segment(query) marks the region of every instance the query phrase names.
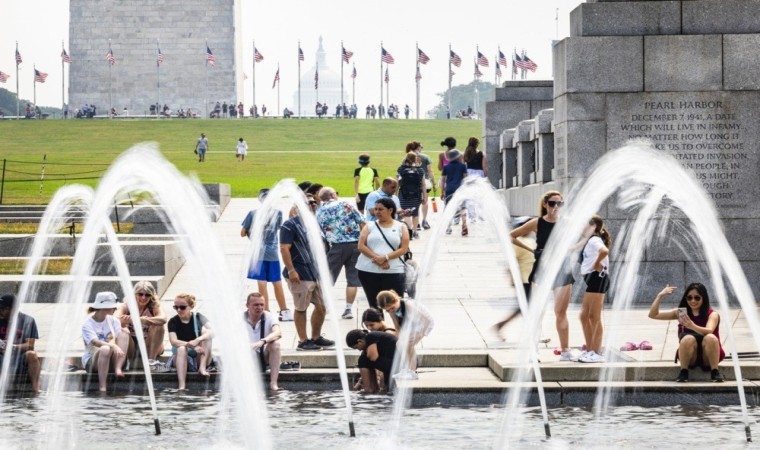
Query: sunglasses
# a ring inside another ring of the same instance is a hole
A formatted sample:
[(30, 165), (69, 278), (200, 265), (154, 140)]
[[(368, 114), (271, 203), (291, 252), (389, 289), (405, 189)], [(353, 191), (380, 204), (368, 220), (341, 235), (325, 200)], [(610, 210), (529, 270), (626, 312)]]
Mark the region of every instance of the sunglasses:
[(308, 201), (308, 204), (311, 205), (316, 205), (317, 203), (318, 202), (311, 200), (313, 201)]
[(546, 202), (548, 206), (552, 208), (557, 207), (561, 207), (564, 205), (564, 201), (554, 201), (550, 200)]
[(190, 305), (174, 305), (173, 308), (174, 309), (178, 311), (182, 310), (182, 311), (186, 310), (189, 306)]
[(141, 297), (151, 297), (151, 294), (142, 292), (138, 292), (140, 293), (136, 293), (136, 296)]
[(688, 295), (690, 296), (686, 296), (687, 301), (698, 301), (702, 300), (702, 297), (697, 295), (695, 296)]

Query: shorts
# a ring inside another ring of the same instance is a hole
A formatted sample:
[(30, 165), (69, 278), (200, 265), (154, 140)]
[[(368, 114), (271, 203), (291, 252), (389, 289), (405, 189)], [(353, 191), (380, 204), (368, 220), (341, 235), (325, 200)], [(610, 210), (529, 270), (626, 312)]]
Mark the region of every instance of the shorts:
[(255, 264), (252, 264), (249, 270), (247, 277), (249, 279), (271, 282), (277, 282), (282, 280), (280, 261), (260, 261)]
[(307, 310), (310, 304), (319, 305), (323, 305), (323, 300), (319, 283), (315, 281), (306, 281), (302, 280), (298, 283), (294, 283), (286, 278), (289, 289), (293, 297), (294, 304), (294, 308), (296, 311), (303, 312)]
[[(689, 369), (693, 369), (696, 367), (701, 367), (703, 371), (709, 371), (710, 369), (709, 361), (706, 361), (703, 357), (703, 349), (702, 344), (704, 336), (691, 330), (687, 330), (678, 336), (679, 342), (688, 335), (690, 335), (694, 337), (696, 341), (697, 355), (693, 364), (689, 366)], [(719, 352), (719, 362), (722, 362), (725, 358), (725, 352), (721, 345)], [(674, 362), (678, 364), (679, 358), (678, 351), (677, 349)]]
[[(194, 349), (189, 349), (188, 352), (187, 364), (188, 372), (198, 372), (198, 367), (197, 354)], [(167, 367), (175, 367), (176, 351), (176, 347), (172, 347), (172, 354), (167, 361)]]
[(357, 204), (357, 209), (361, 212), (363, 213), (365, 209), (366, 203), (366, 198), (368, 197), (369, 193), (360, 193), (358, 194), (359, 198), (359, 202)]
[(604, 294), (608, 291), (610, 284), (610, 278), (608, 272), (601, 272), (595, 271), (587, 274), (583, 275), (585, 282), (587, 286), (585, 292), (590, 293), (595, 293)]
[(198, 155), (201, 156), (205, 155), (207, 150), (206, 148), (199, 148), (198, 151)]
[(348, 242), (344, 243), (331, 244), (329, 251), (327, 253), (328, 266), (332, 277), (333, 283), (337, 280), (342, 268), (345, 267), (347, 284), (348, 287), (360, 287), (361, 283), (358, 277), (358, 271), (355, 267), (360, 253), (358, 249), (358, 242)]
[[(26, 350), (22, 353), (18, 353), (16, 352), (12, 353), (12, 360), (10, 366), (9, 373), (14, 374), (26, 374), (28, 371), (28, 367), (25, 360)], [(0, 367), (2, 367), (3, 361), (5, 354), (0, 354)]]

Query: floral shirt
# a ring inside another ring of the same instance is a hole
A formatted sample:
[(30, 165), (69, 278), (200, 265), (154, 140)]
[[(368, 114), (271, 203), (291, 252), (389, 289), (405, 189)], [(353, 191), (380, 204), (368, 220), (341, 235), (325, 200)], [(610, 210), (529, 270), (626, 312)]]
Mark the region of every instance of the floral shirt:
[(358, 242), (361, 226), (365, 219), (357, 209), (345, 201), (332, 200), (321, 204), (316, 213), (316, 218), (328, 242), (332, 244), (354, 242)]

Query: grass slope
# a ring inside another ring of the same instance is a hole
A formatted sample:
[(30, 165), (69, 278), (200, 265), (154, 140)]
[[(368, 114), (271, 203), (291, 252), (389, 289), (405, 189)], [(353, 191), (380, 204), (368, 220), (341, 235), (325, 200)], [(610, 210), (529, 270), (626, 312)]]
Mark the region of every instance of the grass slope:
[[(439, 143), (447, 136), (454, 136), (463, 151), (469, 136), (482, 136), (481, 122), (462, 120), (292, 120), (175, 119), (171, 120), (90, 120), (0, 121), (0, 159), (6, 160), (3, 204), (45, 204), (58, 188), (66, 184), (78, 183), (96, 186), (99, 178), (116, 157), (138, 142), (156, 141), (163, 155), (183, 173), (196, 175), (203, 183), (230, 183), (234, 197), (252, 197), (261, 188), (271, 186), (283, 178), (293, 178), (299, 181), (307, 180), (333, 186), (344, 196), (353, 194), (353, 174), (358, 154), (365, 152), (372, 156), (372, 167), (377, 168), (381, 178), (394, 175), (403, 157), (406, 143), (418, 139), (426, 148), (425, 152), (435, 161), (441, 149)], [(210, 149), (205, 163), (199, 164), (193, 152), (197, 138), (202, 131), (208, 136)], [(249, 154), (244, 163), (236, 162), (235, 145), (239, 137), (243, 137), (249, 144)], [(46, 155), (45, 180), (40, 190), (43, 155)]]

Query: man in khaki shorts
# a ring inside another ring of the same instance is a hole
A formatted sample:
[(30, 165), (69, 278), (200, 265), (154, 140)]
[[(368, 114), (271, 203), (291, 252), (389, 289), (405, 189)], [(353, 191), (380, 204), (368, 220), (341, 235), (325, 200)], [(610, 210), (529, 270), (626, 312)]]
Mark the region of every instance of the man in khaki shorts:
[[(315, 261), (310, 251), (306, 229), (299, 215), (295, 215), (284, 223), (280, 230), (280, 252), (284, 266), (283, 274), (293, 298), (295, 311), (294, 320), (299, 340), (297, 350), (319, 350), (326, 348), (334, 347), (335, 343), (321, 336), (321, 330), (324, 322), (326, 310), (321, 293)], [(306, 312), (310, 304), (314, 305), (311, 320), (311, 338), (307, 337)], [(312, 197), (309, 202), (315, 202)]]

